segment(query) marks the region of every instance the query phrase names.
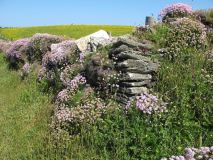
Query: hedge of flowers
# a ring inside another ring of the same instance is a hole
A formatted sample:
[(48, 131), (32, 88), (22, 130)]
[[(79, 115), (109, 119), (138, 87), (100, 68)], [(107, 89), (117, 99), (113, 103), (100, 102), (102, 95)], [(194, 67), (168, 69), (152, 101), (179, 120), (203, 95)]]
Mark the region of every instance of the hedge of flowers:
[(166, 20), (166, 18), (175, 18), (188, 16), (192, 14), (193, 12), (192, 7), (189, 5), (181, 3), (175, 3), (177, 4), (173, 4), (165, 8), (161, 11), (159, 16), (162, 20)]
[(169, 157), (171, 158), (163, 158), (160, 160), (213, 160), (213, 146), (209, 147), (205, 147), (195, 148), (186, 148), (185, 151), (184, 155), (174, 156)]

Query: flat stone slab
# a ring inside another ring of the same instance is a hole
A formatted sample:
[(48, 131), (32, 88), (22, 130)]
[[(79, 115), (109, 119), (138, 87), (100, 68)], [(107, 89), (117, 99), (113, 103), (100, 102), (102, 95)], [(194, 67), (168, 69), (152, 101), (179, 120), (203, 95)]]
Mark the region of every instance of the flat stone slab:
[(157, 63), (153, 62), (150, 58), (146, 57), (145, 58), (144, 60), (137, 60), (129, 59), (122, 62), (120, 62), (115, 65), (116, 69), (124, 72), (143, 73), (150, 73), (155, 72), (157, 71), (159, 67), (159, 63)]
[(135, 48), (141, 50), (145, 49), (150, 50), (151, 50), (155, 47), (150, 43), (145, 42), (147, 43), (141, 43), (129, 38), (123, 37), (119, 37), (116, 43), (114, 43), (113, 48), (116, 48), (120, 46), (121, 45), (125, 45), (131, 48)]
[(129, 87), (139, 87), (147, 85), (151, 83), (151, 80), (143, 80), (145, 81), (135, 82), (122, 82), (121, 81), (120, 86)]
[(136, 81), (151, 80), (152, 79), (152, 75), (148, 74), (144, 74), (134, 73), (126, 73), (124, 74), (123, 74), (120, 80), (123, 81)]
[(140, 54), (142, 53), (138, 51), (125, 51), (121, 52), (118, 54), (114, 56), (119, 60), (125, 60), (129, 59), (138, 60), (151, 61), (151, 58), (147, 57), (147, 55), (145, 56)]
[(149, 90), (145, 87), (130, 87), (128, 88), (120, 88), (120, 90), (119, 91), (125, 94), (134, 95), (138, 95), (142, 93), (146, 92)]

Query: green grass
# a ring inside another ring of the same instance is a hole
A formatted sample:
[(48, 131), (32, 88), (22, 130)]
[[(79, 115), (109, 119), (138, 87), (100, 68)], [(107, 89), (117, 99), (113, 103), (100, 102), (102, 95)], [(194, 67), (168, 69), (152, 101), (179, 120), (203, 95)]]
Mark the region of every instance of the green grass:
[(60, 25), (58, 26), (43, 26), (33, 27), (13, 28), (6, 28), (0, 29), (0, 34), (1, 36), (11, 40), (16, 40), (21, 38), (30, 37), (34, 34), (37, 33), (47, 33), (57, 35), (62, 35), (76, 39), (87, 35), (97, 31), (101, 29), (105, 30), (112, 33), (113, 36), (117, 36), (125, 34), (132, 32), (133, 27), (131, 26), (120, 26), (100, 25)]
[(22, 159), (30, 159), (34, 156), (34, 151), (42, 148), (44, 139), (48, 133), (48, 127), (50, 119), (50, 115), (52, 108), (52, 106), (47, 95), (43, 95), (37, 88), (34, 80), (21, 81), (19, 76), (17, 72), (13, 71), (9, 71), (1, 53), (0, 58), (0, 115), (0, 159), (15, 159), (13, 160)]

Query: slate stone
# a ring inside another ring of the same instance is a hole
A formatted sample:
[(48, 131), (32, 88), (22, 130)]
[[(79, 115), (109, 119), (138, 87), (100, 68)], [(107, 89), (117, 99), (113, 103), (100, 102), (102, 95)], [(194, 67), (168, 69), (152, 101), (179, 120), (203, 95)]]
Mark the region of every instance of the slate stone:
[(129, 87), (127, 88), (120, 88), (120, 90), (119, 91), (125, 94), (134, 95), (138, 95), (144, 92), (147, 92), (149, 90), (145, 87)]
[(144, 74), (132, 73), (126, 73), (122, 75), (120, 79), (122, 81), (136, 81), (147, 80), (151, 80), (152, 79), (152, 75), (148, 74)]
[(145, 81), (135, 82), (121, 82), (119, 86), (126, 87), (139, 87), (147, 85), (150, 85), (151, 81), (152, 80), (143, 80)]
[(116, 55), (122, 52), (131, 50), (131, 48), (130, 48), (126, 45), (121, 45), (115, 48), (112, 48), (109, 53), (109, 56), (112, 57), (114, 55)]
[(151, 50), (155, 47), (150, 43), (141, 43), (136, 41), (129, 38), (125, 38), (121, 37), (119, 38), (118, 38), (117, 42), (113, 44), (113, 48), (116, 48), (122, 45), (125, 45), (131, 48), (139, 50), (148, 49), (146, 50)]
[(129, 59), (140, 60), (150, 61), (152, 59), (146, 56), (148, 55), (143, 56), (142, 54), (141, 56), (141, 52), (137, 51), (132, 51), (134, 50), (130, 51), (125, 51), (118, 53), (120, 54), (115, 55), (116, 58), (120, 61)]
[(125, 61), (117, 63), (115, 67), (117, 68), (115, 69), (125, 72), (142, 73), (150, 73), (155, 72), (157, 71), (159, 67), (159, 63), (153, 63), (155, 62), (151, 61), (151, 58), (149, 62), (148, 59), (149, 59), (147, 56), (145, 60), (148, 60), (146, 61), (142, 60), (137, 60), (129, 59)]

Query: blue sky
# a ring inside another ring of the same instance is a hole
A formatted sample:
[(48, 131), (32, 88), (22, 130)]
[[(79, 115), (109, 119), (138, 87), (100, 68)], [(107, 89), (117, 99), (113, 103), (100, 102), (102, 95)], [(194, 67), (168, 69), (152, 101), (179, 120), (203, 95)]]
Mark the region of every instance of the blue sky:
[(213, 8), (213, 0), (0, 0), (0, 26), (16, 27), (17, 26), (28, 26), (49, 25), (72, 24), (101, 24), (124, 25), (135, 25), (144, 24), (145, 16), (153, 14), (156, 18), (162, 8), (170, 4), (181, 2), (191, 5), (195, 9), (200, 9)]

